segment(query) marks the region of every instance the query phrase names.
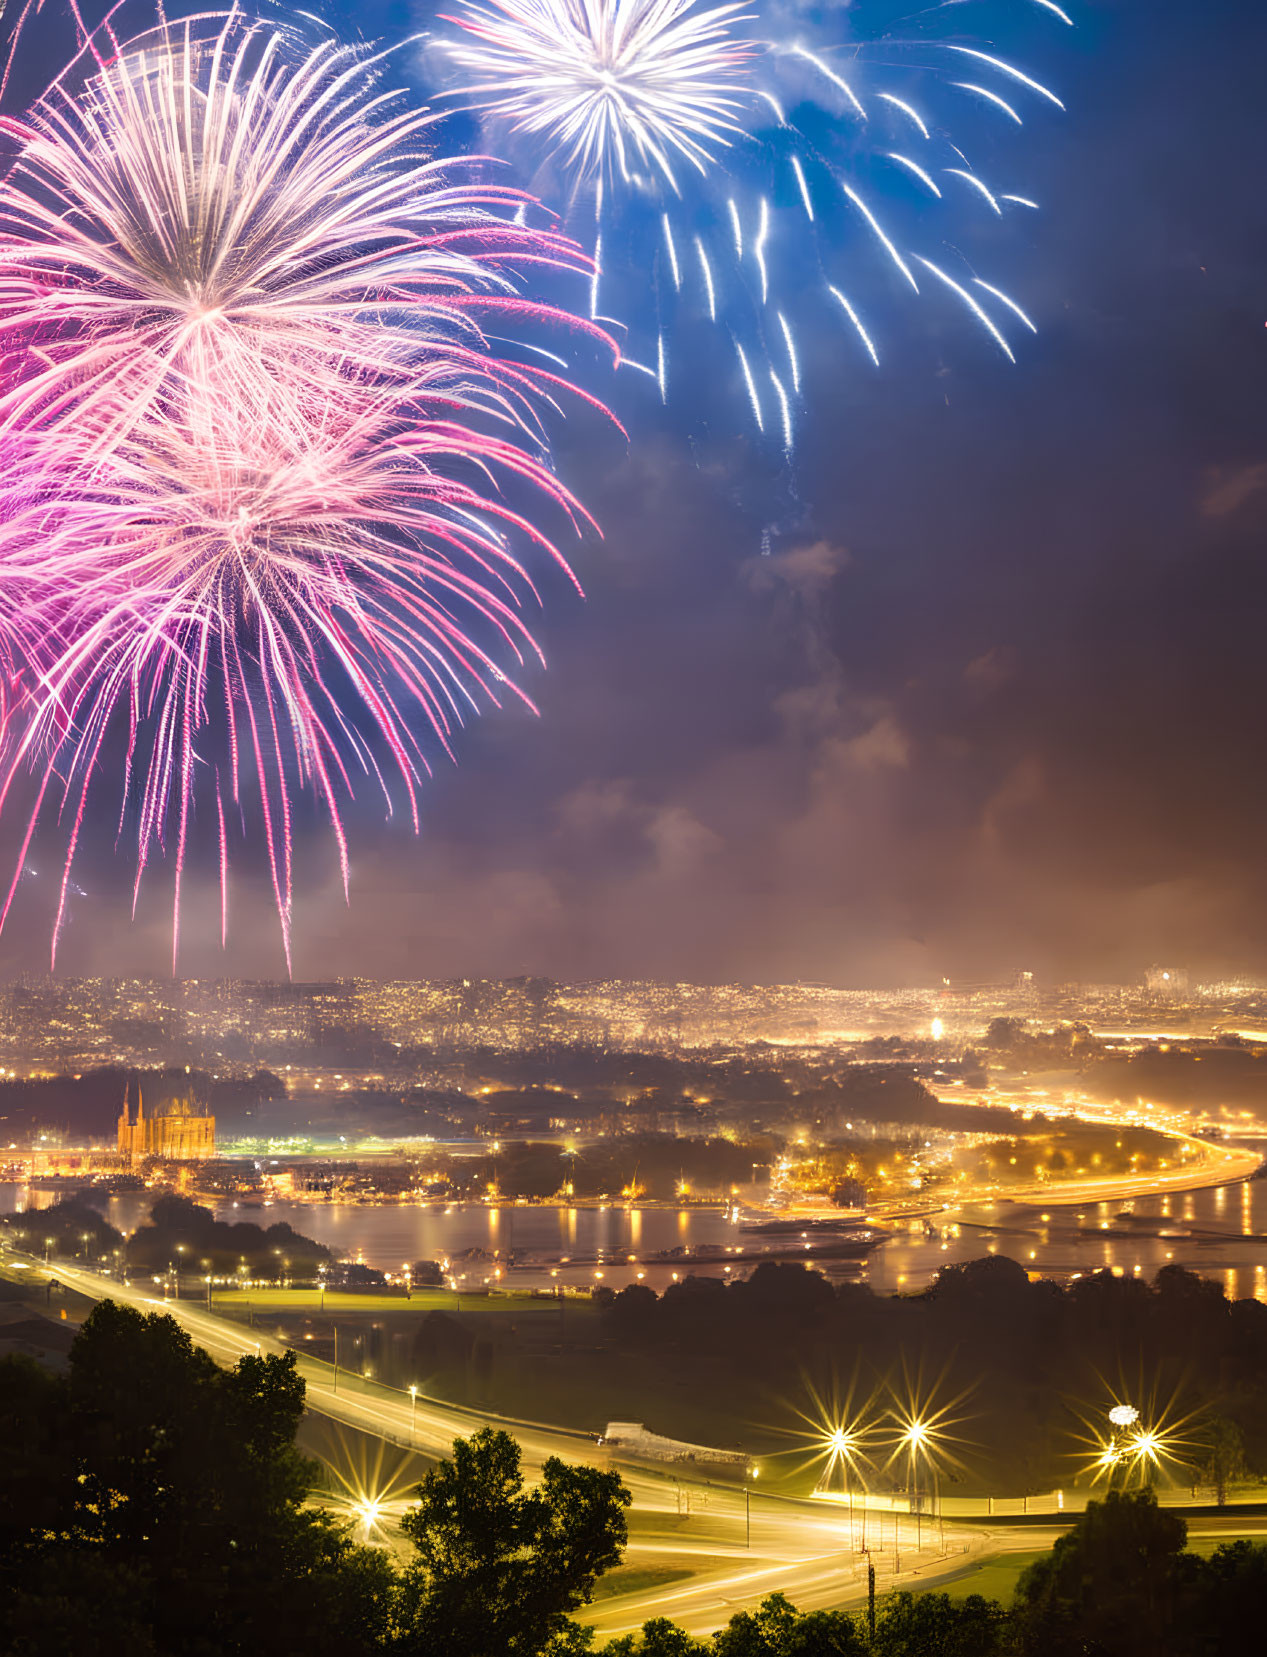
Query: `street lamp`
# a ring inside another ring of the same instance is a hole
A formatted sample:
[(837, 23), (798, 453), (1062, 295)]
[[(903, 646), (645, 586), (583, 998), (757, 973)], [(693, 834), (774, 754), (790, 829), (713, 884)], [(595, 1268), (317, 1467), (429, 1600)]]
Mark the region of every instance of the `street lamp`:
[(416, 1406), (418, 1389), (416, 1384), (410, 1384), (408, 1389), (411, 1397), (411, 1447), (413, 1446), (416, 1436)]
[(917, 1524), (917, 1555), (920, 1550), (922, 1534), (921, 1526), (922, 1512), (922, 1499), (917, 1487), (919, 1457), (922, 1452), (926, 1458), (931, 1435), (929, 1424), (917, 1418), (908, 1424), (902, 1438), (902, 1442), (908, 1452), (911, 1467), (912, 1503), (915, 1509)]
[(379, 1522), (382, 1512), (382, 1505), (379, 1499), (369, 1496), (365, 1496), (352, 1505), (361, 1522), (366, 1542), (369, 1541), (373, 1530)]
[[(851, 1475), (859, 1473), (858, 1463), (860, 1458), (865, 1458), (864, 1446), (866, 1427), (860, 1417), (851, 1422), (839, 1422), (833, 1426), (825, 1426), (820, 1442), (826, 1457), (826, 1465), (816, 1487), (818, 1492), (829, 1493), (836, 1467), (841, 1469), (844, 1491), (848, 1499), (850, 1527), (850, 1547), (854, 1546), (854, 1480)], [(866, 1546), (866, 1507), (864, 1499), (862, 1548)], [(859, 1482), (865, 1495), (865, 1484), (859, 1475)]]

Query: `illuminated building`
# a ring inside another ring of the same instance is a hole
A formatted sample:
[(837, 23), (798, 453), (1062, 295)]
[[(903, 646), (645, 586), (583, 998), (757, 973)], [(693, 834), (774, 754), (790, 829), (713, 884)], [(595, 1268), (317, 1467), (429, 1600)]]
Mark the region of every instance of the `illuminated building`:
[(175, 1161), (207, 1160), (213, 1157), (215, 1150), (215, 1120), (213, 1116), (200, 1114), (190, 1091), (164, 1102), (150, 1117), (145, 1117), (143, 1097), (138, 1089), (136, 1121), (132, 1122), (130, 1102), (126, 1091), (118, 1123), (118, 1150), (132, 1162), (153, 1158)]

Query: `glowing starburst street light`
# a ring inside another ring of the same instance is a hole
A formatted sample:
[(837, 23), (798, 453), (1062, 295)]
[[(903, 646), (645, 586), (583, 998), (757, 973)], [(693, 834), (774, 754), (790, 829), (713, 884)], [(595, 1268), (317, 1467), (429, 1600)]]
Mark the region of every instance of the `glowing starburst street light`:
[(787, 1476), (812, 1475), (812, 1497), (828, 1502), (848, 1503), (851, 1547), (855, 1544), (855, 1512), (860, 1508), (862, 1520), (862, 1547), (866, 1546), (867, 1493), (869, 1477), (876, 1467), (872, 1452), (877, 1441), (879, 1402), (873, 1378), (855, 1370), (852, 1380), (843, 1386), (835, 1376), (823, 1390), (807, 1375), (802, 1378), (809, 1407), (792, 1409), (797, 1422), (774, 1429), (793, 1442), (777, 1455), (788, 1458)]
[(932, 1431), (926, 1422), (918, 1420), (911, 1423), (902, 1435), (902, 1441), (913, 1453), (923, 1449), (931, 1443), (933, 1436)]
[(866, 1547), (866, 1509), (867, 1487), (864, 1469), (873, 1465), (866, 1447), (871, 1434), (871, 1426), (865, 1415), (860, 1414), (826, 1426), (818, 1441), (825, 1464), (814, 1491), (815, 1495), (826, 1497), (833, 1494), (833, 1485), (838, 1478), (848, 1503), (851, 1547), (854, 1539), (855, 1492), (861, 1495), (863, 1520), (862, 1547)]
[(1164, 1434), (1150, 1430), (1141, 1430), (1133, 1436), (1129, 1443), (1130, 1453), (1140, 1466), (1145, 1467), (1160, 1468), (1162, 1457), (1168, 1455), (1172, 1447)]
[(957, 1448), (965, 1442), (957, 1431), (965, 1418), (961, 1411), (968, 1391), (945, 1397), (944, 1376), (929, 1384), (920, 1374), (904, 1373), (901, 1386), (894, 1388), (895, 1402), (890, 1412), (892, 1426), (891, 1451), (885, 1466), (906, 1463), (910, 1484), (910, 1502), (916, 1516), (916, 1550), (922, 1545), (922, 1495), (919, 1487), (922, 1474), (932, 1478), (933, 1509), (937, 1509), (940, 1478), (944, 1472), (964, 1467)]
[(313, 1503), (354, 1524), (365, 1542), (384, 1542), (390, 1526), (397, 1524), (409, 1505), (416, 1480), (414, 1464), (409, 1451), (394, 1449), (381, 1440), (372, 1445), (331, 1424), (320, 1460), (324, 1476), (312, 1497)]
[(1156, 1388), (1142, 1381), (1131, 1389), (1143, 1400), (1143, 1409), (1120, 1392), (1110, 1394), (1115, 1399), (1105, 1413), (1080, 1411), (1087, 1431), (1080, 1437), (1084, 1447), (1082, 1472), (1089, 1475), (1092, 1483), (1128, 1486), (1134, 1482), (1146, 1486), (1169, 1471), (1176, 1472), (1189, 1465), (1198, 1453), (1196, 1443), (1187, 1434), (1195, 1415), (1183, 1412), (1177, 1395), (1159, 1399)]
[(921, 1543), (922, 1497), (918, 1487), (918, 1478), (921, 1456), (935, 1472), (935, 1462), (930, 1452), (935, 1442), (935, 1435), (928, 1421), (916, 1418), (907, 1424), (899, 1439), (899, 1446), (906, 1450), (910, 1462), (912, 1501), (916, 1515), (916, 1546), (918, 1554)]

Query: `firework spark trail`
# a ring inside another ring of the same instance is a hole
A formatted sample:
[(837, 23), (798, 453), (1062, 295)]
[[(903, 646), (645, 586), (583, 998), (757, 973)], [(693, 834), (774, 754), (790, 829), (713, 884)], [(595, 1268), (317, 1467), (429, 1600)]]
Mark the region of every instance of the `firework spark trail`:
[[(134, 908), (150, 858), (166, 854), (174, 865), (173, 968), (178, 954), (181, 887), (197, 801), (214, 796), (223, 930), (227, 928), (229, 860), (225, 796), (244, 814), (254, 793), (288, 964), (293, 900), (292, 792), (310, 788), (330, 821), (347, 890), (346, 802), (360, 784), (402, 790), (416, 832), (419, 782), (471, 712), (519, 691), (505, 669), (540, 653), (519, 610), (538, 598), (524, 553), (568, 569), (559, 551), (516, 502), (526, 493), (578, 528), (589, 520), (547, 466), (543, 417), (571, 387), (554, 372), (492, 353), (482, 319), (598, 329), (522, 297), (517, 278), (541, 265), (589, 276), (589, 263), (565, 237), (507, 222), (518, 193), (455, 183), (417, 142), (425, 119), (393, 111), (378, 82), (376, 60), (327, 40), (314, 47), (231, 14), (170, 25), (100, 58), (82, 87), (59, 86), (24, 124), (7, 123), (21, 150), (0, 192), (0, 343), (8, 369), (0, 429), (25, 460), (0, 483), (0, 577), (23, 584), (25, 629), (46, 641), (0, 783), (0, 808), (11, 808), (30, 769), (42, 772), (22, 857), (47, 799), (56, 798), (68, 840), (52, 950), (63, 926), (71, 869), (110, 744), (126, 743), (118, 828), (135, 838)], [(3, 926), (21, 873), (21, 859), (0, 913)]]
[[(70, 413), (103, 449), (139, 420), (214, 378), (246, 406), (271, 406), (283, 384), (296, 400), (320, 396), (332, 366), (410, 380), (418, 373), (419, 338), (480, 354), (484, 402), (500, 370), (483, 351), (479, 316), (516, 311), (512, 273), (541, 263), (583, 268), (575, 246), (561, 236), (495, 218), (523, 201), (520, 192), (481, 183), (450, 183), (451, 164), (428, 157), (421, 139), (432, 118), (412, 110), (383, 110), (376, 61), (330, 38), (296, 59), (282, 34), (235, 18), (212, 36), (192, 23), (175, 25), (115, 58), (76, 93), (59, 84), (24, 122), (0, 122), (21, 147), (18, 163), (0, 188), (0, 341), (13, 387), (0, 397), (0, 430), (59, 422)], [(513, 369), (500, 378), (500, 393), (522, 419), (531, 400), (527, 379)], [(470, 362), (458, 355), (428, 365), (461, 396)]]
[[(1000, 321), (1030, 320), (999, 286), (983, 282), (965, 255), (962, 281), (934, 264), (939, 283), (916, 281), (911, 214), (953, 213), (955, 243), (962, 241), (961, 219), (977, 211), (1001, 218), (1028, 199), (987, 185), (950, 133), (951, 120), (996, 134), (1025, 125), (1034, 111), (1065, 107), (1049, 86), (993, 51), (935, 36), (931, 13), (919, 14), (915, 36), (798, 40), (764, 16), (761, 0), (747, 6), (703, 0), (457, 0), (435, 60), (452, 96), (562, 186), (582, 221), (592, 201), (595, 235), (629, 250), (623, 262), (643, 280), (650, 272), (655, 307), (700, 310), (732, 336), (753, 422), (762, 425), (750, 369), (762, 355), (776, 380), (787, 334), (781, 274), (822, 262), (828, 271), (822, 290), (834, 294), (831, 242), (867, 237), (925, 303), (948, 287), (965, 299), (967, 314), (998, 342)], [(1072, 25), (1072, 18), (1053, 0), (1025, 0), (1038, 25)], [(699, 251), (700, 284), (689, 284), (678, 251), (692, 241)], [(803, 238), (795, 256), (770, 260), (770, 247), (789, 233)], [(1002, 309), (993, 315), (966, 292), (970, 282)], [(640, 331), (639, 300), (630, 292), (630, 326)], [(940, 260), (946, 231), (926, 251)], [(909, 96), (887, 83), (909, 80)]]

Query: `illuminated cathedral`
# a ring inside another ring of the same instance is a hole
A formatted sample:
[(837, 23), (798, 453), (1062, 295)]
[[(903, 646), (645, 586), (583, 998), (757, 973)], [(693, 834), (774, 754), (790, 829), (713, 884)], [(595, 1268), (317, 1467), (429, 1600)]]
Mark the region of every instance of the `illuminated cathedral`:
[(138, 1086), (136, 1121), (132, 1121), (129, 1095), (126, 1090), (118, 1123), (118, 1150), (134, 1163), (151, 1157), (174, 1161), (192, 1161), (209, 1159), (215, 1155), (215, 1120), (213, 1116), (201, 1114), (191, 1092), (187, 1091), (166, 1101), (147, 1118), (144, 1111), (143, 1094)]

